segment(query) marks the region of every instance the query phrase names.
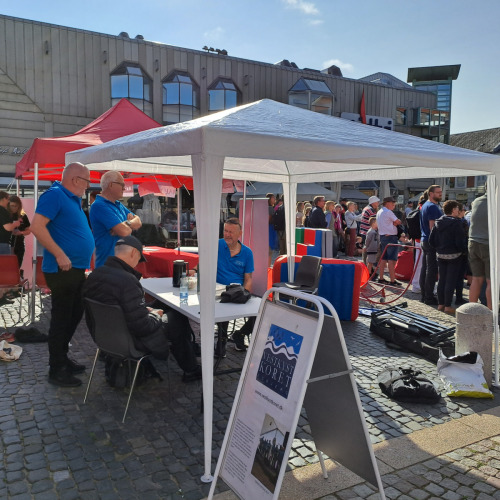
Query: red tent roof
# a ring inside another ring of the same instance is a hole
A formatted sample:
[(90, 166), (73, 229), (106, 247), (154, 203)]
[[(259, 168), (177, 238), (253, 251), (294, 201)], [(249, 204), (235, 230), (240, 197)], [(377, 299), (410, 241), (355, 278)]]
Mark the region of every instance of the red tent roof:
[(48, 138), (36, 138), (30, 148), (16, 165), (16, 176), (25, 179), (33, 179), (34, 162), (39, 164), (39, 180), (53, 180), (60, 179), (62, 170), (65, 164), (65, 153), (76, 150), (104, 143), (117, 138), (160, 126), (157, 122), (149, 117), (126, 99), (122, 99), (118, 103), (92, 122), (74, 134), (62, 137)]

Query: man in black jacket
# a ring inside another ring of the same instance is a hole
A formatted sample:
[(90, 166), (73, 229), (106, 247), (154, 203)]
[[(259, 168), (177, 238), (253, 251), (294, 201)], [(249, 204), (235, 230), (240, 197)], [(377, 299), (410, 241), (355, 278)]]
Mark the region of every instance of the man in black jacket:
[(310, 214), (309, 223), (309, 227), (314, 228), (326, 228), (327, 226), (326, 217), (324, 212), (325, 200), (324, 196), (316, 196), (313, 201), (314, 207)]
[(94, 270), (87, 279), (83, 289), (84, 297), (101, 302), (105, 304), (118, 305), (122, 308), (128, 328), (133, 337), (137, 349), (149, 352), (159, 359), (167, 359), (170, 341), (172, 353), (181, 369), (184, 370), (183, 381), (188, 382), (201, 378), (201, 369), (197, 363), (191, 338), (191, 330), (187, 318), (181, 314), (172, 310), (166, 312), (146, 307), (143, 288), (139, 280), (142, 275), (134, 269), (140, 261), (145, 260), (142, 254), (142, 245), (138, 239), (132, 236), (127, 236), (117, 240), (115, 248), (115, 255), (108, 257), (104, 265)]

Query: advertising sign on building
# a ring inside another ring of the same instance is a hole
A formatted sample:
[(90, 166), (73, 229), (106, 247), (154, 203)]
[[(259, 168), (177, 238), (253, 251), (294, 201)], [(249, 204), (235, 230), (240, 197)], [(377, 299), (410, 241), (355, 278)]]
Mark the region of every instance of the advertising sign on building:
[[(378, 116), (366, 115), (366, 124), (369, 125), (390, 130), (394, 130), (394, 122), (393, 118), (389, 117), (382, 117)], [(340, 116), (341, 118), (361, 123), (362, 119), (360, 114), (354, 113), (342, 112)]]

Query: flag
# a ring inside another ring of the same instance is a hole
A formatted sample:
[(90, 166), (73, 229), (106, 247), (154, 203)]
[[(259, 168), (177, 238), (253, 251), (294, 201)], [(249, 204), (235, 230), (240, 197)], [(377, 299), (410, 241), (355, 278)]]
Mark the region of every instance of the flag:
[(365, 124), (367, 123), (366, 117), (365, 100), (365, 93), (363, 89), (360, 107), (360, 114), (362, 123)]

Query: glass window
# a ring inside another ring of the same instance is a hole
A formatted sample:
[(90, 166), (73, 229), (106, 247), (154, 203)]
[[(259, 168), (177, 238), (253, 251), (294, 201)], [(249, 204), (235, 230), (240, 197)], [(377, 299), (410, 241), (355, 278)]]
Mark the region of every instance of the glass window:
[(124, 63), (110, 74), (112, 105), (116, 104), (121, 98), (126, 98), (140, 109), (152, 117), (151, 92), (152, 81), (139, 65), (134, 65), (130, 63)]
[(165, 125), (187, 121), (199, 117), (198, 101), (199, 87), (187, 72), (174, 71), (166, 77), (163, 83), (163, 122)]
[(403, 107), (398, 107), (396, 110), (396, 125), (400, 125), (402, 126), (407, 125), (407, 109)]
[(314, 80), (305, 78), (301, 78), (291, 87), (288, 93), (288, 98), (289, 104), (295, 106), (310, 110), (324, 114), (331, 115), (333, 114), (333, 94), (324, 81), (320, 80)]
[(239, 91), (232, 80), (220, 78), (210, 86), (208, 91), (209, 97), (209, 112), (219, 111), (232, 108), (237, 106), (241, 100), (241, 95)]

